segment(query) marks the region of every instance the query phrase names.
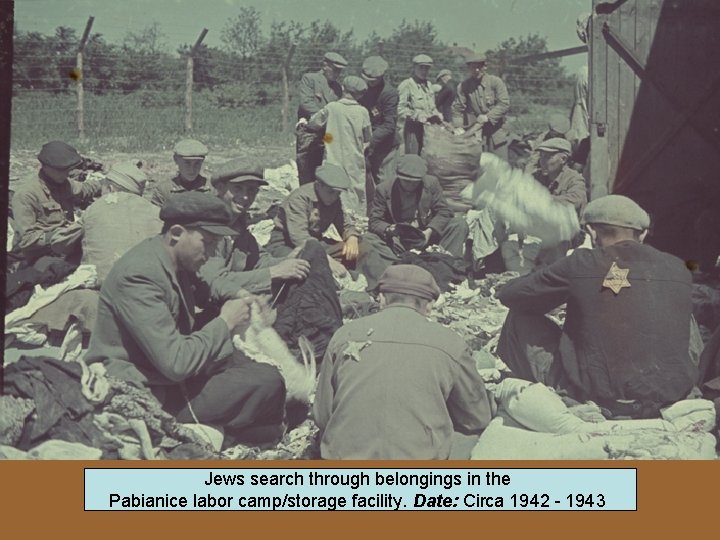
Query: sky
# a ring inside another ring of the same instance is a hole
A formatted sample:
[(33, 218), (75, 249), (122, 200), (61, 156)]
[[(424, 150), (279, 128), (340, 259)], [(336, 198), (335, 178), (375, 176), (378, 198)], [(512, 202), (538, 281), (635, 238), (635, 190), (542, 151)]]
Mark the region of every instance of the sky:
[[(382, 36), (387, 35), (404, 19), (434, 21), (440, 40), (483, 51), (494, 47), (507, 38), (537, 33), (547, 38), (550, 51), (581, 45), (574, 29), (578, 14), (591, 11), (591, 0), (269, 0), (15, 0), (15, 25), (19, 30), (51, 33), (59, 25), (75, 27), (80, 35), (90, 14), (95, 17), (93, 32), (101, 33), (110, 41), (118, 41), (130, 30), (140, 30), (155, 21), (159, 23), (172, 50), (182, 43), (193, 43), (203, 28), (210, 30), (204, 42), (212, 46), (220, 45), (221, 31), (228, 19), (236, 16), (241, 6), (255, 6), (261, 14), (264, 29), (268, 29), (272, 20), (296, 20), (304, 24), (317, 19), (332, 21), (342, 31), (353, 29), (360, 42), (374, 30)], [(584, 55), (575, 55), (562, 62), (573, 71), (585, 62)]]

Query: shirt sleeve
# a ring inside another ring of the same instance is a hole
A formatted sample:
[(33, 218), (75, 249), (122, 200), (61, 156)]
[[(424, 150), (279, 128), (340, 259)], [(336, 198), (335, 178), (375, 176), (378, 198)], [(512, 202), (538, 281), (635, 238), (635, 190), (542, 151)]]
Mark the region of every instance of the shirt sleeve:
[(399, 96), (397, 91), (393, 91), (388, 93), (387, 97), (378, 103), (383, 120), (374, 130), (370, 142), (371, 150), (388, 139), (394, 137), (397, 128)]
[(413, 120), (417, 120), (418, 111), (416, 111), (413, 104), (411, 84), (409, 80), (402, 81), (398, 88), (398, 119), (401, 123), (408, 119)]
[(385, 230), (392, 224), (386, 220), (387, 196), (384, 190), (380, 188), (376, 190), (375, 195), (371, 203), (369, 214), (368, 230), (383, 239), (385, 239)]
[(504, 285), (496, 294), (497, 298), (509, 309), (530, 314), (544, 314), (567, 302), (569, 295), (569, 281), (571, 274), (571, 268), (579, 253), (584, 250), (578, 250), (568, 257), (563, 258), (549, 266), (522, 277), (517, 278)]
[(330, 419), (332, 411), (334, 396), (334, 391), (333, 382), (335, 370), (335, 363), (334, 344), (332, 339), (326, 350), (320, 370), (315, 397), (313, 405), (313, 417), (317, 425), (321, 432), (325, 429)]
[(448, 410), (455, 430), (466, 435), (472, 435), (480, 433), (489, 423), (492, 417), (491, 399), (477, 370), (469, 349), (466, 346), (454, 367), (456, 367), (455, 381), (447, 402)]
[(311, 74), (305, 74), (301, 79), (298, 90), (300, 103), (299, 106), (299, 116), (303, 118), (309, 118), (320, 110), (321, 107), (315, 95), (314, 85)]
[(308, 215), (308, 206), (311, 202), (303, 196), (301, 192), (296, 191), (289, 195), (284, 206), (285, 214), (285, 223), (287, 236), (292, 244), (292, 247), (296, 247), (304, 243), (308, 239), (313, 237), (309, 232)]
[(312, 130), (319, 130), (323, 128), (327, 125), (329, 114), (329, 110), (327, 106), (325, 106), (317, 112), (313, 114), (310, 118), (308, 122), (308, 127)]
[(178, 382), (196, 374), (208, 363), (223, 358), (232, 351), (230, 333), (225, 322), (219, 318), (212, 320), (200, 330), (187, 335), (181, 334), (166, 302), (162, 288), (149, 278), (141, 275), (130, 275), (120, 279), (114, 305), (114, 309), (116, 317), (148, 359), (159, 372), (168, 379)]
[(14, 194), (12, 202), (13, 216), (15, 223), (15, 231), (18, 236), (17, 245), (20, 250), (27, 253), (31, 252), (37, 254), (50, 253), (52, 244), (50, 237), (52, 232), (60, 229), (67, 223), (65, 219), (59, 220), (57, 224), (51, 227), (42, 225), (39, 220), (41, 205), (32, 193), (27, 191), (19, 191)]
[(496, 100), (494, 106), (488, 111), (487, 116), (490, 123), (494, 126), (504, 121), (504, 119), (510, 107), (510, 100), (506, 85), (499, 77), (493, 77), (492, 90), (494, 92)]
[(568, 184), (567, 189), (563, 192), (553, 196), (554, 200), (572, 205), (578, 214), (579, 214), (587, 203), (587, 189), (584, 180), (580, 177), (574, 177)]
[(463, 86), (461, 83), (457, 89), (457, 93), (452, 105), (452, 124), (454, 128), (463, 127), (464, 123), (464, 113), (466, 109), (466, 97), (463, 91)]

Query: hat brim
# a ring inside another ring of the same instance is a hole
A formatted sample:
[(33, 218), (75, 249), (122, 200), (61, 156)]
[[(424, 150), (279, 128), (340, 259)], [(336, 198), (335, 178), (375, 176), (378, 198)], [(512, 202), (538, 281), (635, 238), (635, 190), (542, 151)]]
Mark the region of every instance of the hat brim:
[(196, 228), (200, 229), (211, 234), (219, 236), (238, 236), (240, 233), (233, 229), (225, 225), (219, 224), (204, 224), (192, 223), (190, 224), (184, 225), (185, 227)]
[(237, 177), (233, 178), (227, 180), (228, 183), (237, 183), (254, 182), (260, 185), (268, 185), (267, 181), (258, 177), (249, 175), (242, 175)]
[(44, 161), (38, 157), (38, 159), (42, 165), (53, 169), (65, 171), (70, 171), (79, 167), (82, 163), (82, 159), (72, 164), (65, 166), (55, 165), (46, 161)]
[(400, 173), (397, 173), (397, 178), (403, 180), (415, 182), (421, 182), (422, 178), (407, 176)]
[(382, 78), (384, 75), (384, 74), (373, 77), (368, 75), (363, 72), (362, 72), (360, 76), (363, 79), (366, 81), (375, 81)]
[(419, 63), (415, 63), (415, 66), (426, 66), (430, 67), (433, 66), (433, 63), (421, 62)]

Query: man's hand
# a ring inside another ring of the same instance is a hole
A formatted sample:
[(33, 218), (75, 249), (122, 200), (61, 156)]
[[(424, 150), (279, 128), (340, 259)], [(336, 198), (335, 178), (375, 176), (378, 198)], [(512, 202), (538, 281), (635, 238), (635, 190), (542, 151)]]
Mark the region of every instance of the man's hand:
[(330, 268), (334, 277), (339, 278), (344, 277), (347, 273), (347, 269), (340, 263), (328, 255), (328, 260)]
[(395, 236), (396, 232), (396, 225), (394, 224), (390, 224), (385, 230), (385, 236), (388, 240)]
[(476, 120), (476, 124), (481, 127), (488, 122), (489, 122), (489, 117), (483, 114), (478, 116)]
[(288, 280), (296, 279), (303, 280), (308, 276), (310, 269), (310, 264), (306, 259), (288, 258), (269, 268), (271, 279)]
[(443, 120), (441, 116), (437, 114), (432, 114), (434, 115), (429, 116), (427, 120), (428, 124), (442, 124)]
[(359, 247), (358, 240), (357, 236), (352, 235), (344, 243), (342, 253), (343, 256), (346, 261), (352, 261), (356, 260), (359, 254)]
[(219, 317), (225, 321), (231, 333), (238, 327), (248, 325), (250, 318), (250, 306), (256, 300), (250, 295), (245, 297), (233, 299), (226, 301), (221, 308)]
[(423, 247), (427, 246), (429, 244), (433, 231), (430, 227), (422, 231), (425, 238), (425, 242)]

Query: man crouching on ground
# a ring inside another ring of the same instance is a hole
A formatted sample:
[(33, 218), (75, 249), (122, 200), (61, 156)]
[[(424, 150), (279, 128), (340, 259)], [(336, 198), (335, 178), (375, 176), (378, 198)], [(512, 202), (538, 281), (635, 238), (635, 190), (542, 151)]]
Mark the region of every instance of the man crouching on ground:
[(321, 456), (325, 459), (448, 459), (453, 431), (469, 434), (479, 434), (491, 420), (491, 402), (465, 342), (451, 330), (426, 318), (440, 292), (431, 274), (422, 268), (412, 265), (397, 265), (387, 268), (379, 282), (381, 312), (352, 321), (338, 330), (330, 342), (322, 364), (314, 406), (314, 417), (322, 433)]
[(197, 272), (213, 251), (219, 238), (237, 233), (226, 225), (231, 218), (226, 206), (217, 196), (207, 193), (189, 192), (169, 196), (159, 215), (164, 224), (161, 234), (141, 242), (117, 261), (102, 285), (97, 318), (86, 359), (88, 363), (103, 361), (109, 375), (140, 385), (148, 386), (160, 401), (164, 409), (182, 422), (198, 421), (225, 430), (225, 447), (240, 442), (251, 444), (275, 441), (284, 433), (285, 389), (283, 379), (275, 367), (255, 363), (233, 349), (231, 336), (234, 330), (249, 323), (249, 306), (257, 298), (238, 290), (239, 298), (229, 299), (223, 304), (219, 315), (200, 328), (195, 328), (195, 301), (193, 287)]

